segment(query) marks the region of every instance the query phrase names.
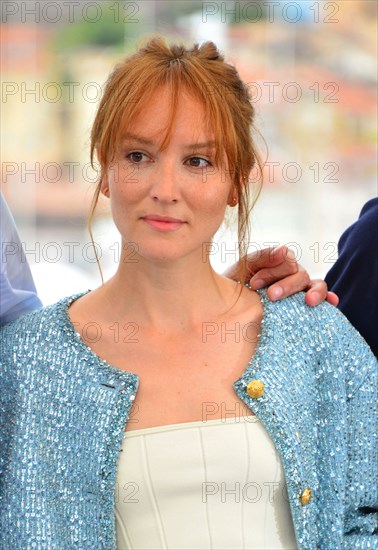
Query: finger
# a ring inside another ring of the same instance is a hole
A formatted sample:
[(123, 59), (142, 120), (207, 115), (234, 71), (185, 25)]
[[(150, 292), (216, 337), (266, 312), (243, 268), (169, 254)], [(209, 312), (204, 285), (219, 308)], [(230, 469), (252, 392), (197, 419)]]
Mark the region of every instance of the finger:
[(252, 275), (256, 274), (260, 269), (274, 267), (283, 263), (293, 264), (297, 265), (294, 252), (289, 249), (285, 246), (280, 246), (278, 247), (269, 247), (256, 252), (251, 253), (247, 255), (247, 259), (249, 271)]
[(331, 305), (337, 306), (339, 302), (339, 298), (336, 293), (328, 291), (327, 283), (320, 279), (315, 280), (311, 280), (309, 289), (306, 294), (305, 300), (308, 305), (313, 306), (317, 305), (326, 299)]
[[(302, 268), (295, 262), (286, 262), (274, 267), (260, 269), (251, 279), (249, 283), (253, 289), (257, 290), (256, 289), (271, 285), (276, 282), (283, 280), (287, 277), (296, 273), (299, 271), (304, 272), (303, 268)], [(304, 286), (300, 289), (303, 290)]]
[[(274, 282), (285, 276), (289, 275), (296, 272), (298, 268), (294, 253), (285, 246), (281, 246), (277, 247), (271, 247), (249, 253), (245, 258), (246, 260), (247, 271), (246, 278), (247, 280), (263, 269), (269, 270), (270, 268), (279, 266), (280, 265), (285, 266), (277, 276), (272, 276), (268, 273), (266, 273), (266, 281), (261, 282), (260, 286), (254, 286), (255, 289), (260, 288), (266, 285)], [(235, 263), (226, 270), (223, 274), (224, 276), (234, 280), (237, 280), (240, 274), (240, 267), (238, 263)]]
[(306, 293), (305, 300), (308, 305), (313, 307), (326, 300), (327, 296), (328, 289), (327, 285), (324, 280), (319, 279), (315, 279), (310, 281), (309, 288)]
[(299, 270), (298, 272), (283, 279), (276, 283), (268, 287), (267, 294), (269, 299), (273, 301), (281, 299), (308, 288), (310, 281), (308, 274), (305, 270)]
[(334, 306), (337, 306), (339, 303), (339, 298), (337, 294), (333, 292), (329, 291), (327, 294), (327, 302)]

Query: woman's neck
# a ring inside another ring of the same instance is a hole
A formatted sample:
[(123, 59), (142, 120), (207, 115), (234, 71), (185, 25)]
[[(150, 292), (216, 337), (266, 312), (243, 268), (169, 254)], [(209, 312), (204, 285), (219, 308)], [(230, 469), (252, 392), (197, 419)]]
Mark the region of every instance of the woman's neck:
[(236, 283), (217, 274), (212, 268), (208, 260), (192, 265), (188, 261), (174, 262), (170, 265), (162, 262), (151, 264), (142, 260), (138, 262), (126, 264), (121, 263), (117, 272), (111, 279), (96, 291), (98, 300), (106, 305), (107, 311), (120, 322), (122, 318), (127, 319), (153, 327), (170, 330), (174, 328), (186, 328), (200, 324), (207, 320), (212, 321), (219, 318), (236, 303), (240, 287)]

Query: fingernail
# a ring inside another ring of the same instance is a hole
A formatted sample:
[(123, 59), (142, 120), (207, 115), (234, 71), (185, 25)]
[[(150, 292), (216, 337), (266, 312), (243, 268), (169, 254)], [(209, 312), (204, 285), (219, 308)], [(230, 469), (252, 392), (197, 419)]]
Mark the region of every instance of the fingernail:
[(252, 281), (251, 286), (255, 289), (259, 289), (265, 286), (265, 281), (262, 279), (257, 279)]
[(271, 290), (271, 294), (273, 297), (274, 298), (279, 298), (283, 295), (283, 291), (282, 287), (276, 287)]

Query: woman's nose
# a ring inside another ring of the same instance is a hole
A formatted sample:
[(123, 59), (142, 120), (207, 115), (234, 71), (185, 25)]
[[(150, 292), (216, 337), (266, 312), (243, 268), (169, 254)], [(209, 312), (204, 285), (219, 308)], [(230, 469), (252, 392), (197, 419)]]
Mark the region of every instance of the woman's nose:
[(179, 190), (177, 168), (174, 163), (161, 163), (160, 167), (154, 172), (151, 188), (151, 196), (154, 200), (158, 200), (164, 202), (176, 202), (179, 198)]

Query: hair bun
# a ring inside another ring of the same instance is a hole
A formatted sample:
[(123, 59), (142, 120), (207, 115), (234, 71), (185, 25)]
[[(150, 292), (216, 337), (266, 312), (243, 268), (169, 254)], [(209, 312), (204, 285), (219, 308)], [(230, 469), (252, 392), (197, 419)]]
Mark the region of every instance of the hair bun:
[(171, 51), (174, 58), (182, 58), (185, 52), (185, 48), (183, 45), (179, 44), (172, 44), (171, 47)]
[(211, 41), (207, 41), (203, 43), (198, 47), (198, 44), (195, 45), (197, 48), (201, 58), (203, 58), (209, 60), (216, 60), (223, 61), (224, 59), (220, 52), (218, 50), (216, 45)]

